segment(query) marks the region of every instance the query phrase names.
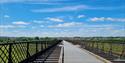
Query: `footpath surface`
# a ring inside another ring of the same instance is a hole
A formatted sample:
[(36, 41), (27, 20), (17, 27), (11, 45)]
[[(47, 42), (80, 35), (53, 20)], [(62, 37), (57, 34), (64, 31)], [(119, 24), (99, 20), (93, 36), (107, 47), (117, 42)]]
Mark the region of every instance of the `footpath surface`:
[(63, 41), (64, 47), (64, 63), (104, 63), (104, 62), (98, 59), (92, 55), (87, 52), (86, 50), (82, 49), (81, 49), (78, 47), (66, 41)]

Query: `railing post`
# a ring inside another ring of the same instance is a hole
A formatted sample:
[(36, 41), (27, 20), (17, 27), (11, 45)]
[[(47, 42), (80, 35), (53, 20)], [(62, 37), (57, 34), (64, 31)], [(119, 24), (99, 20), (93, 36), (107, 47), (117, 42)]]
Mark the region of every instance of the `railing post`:
[(123, 43), (122, 46), (122, 51), (120, 56), (121, 60), (123, 58), (125, 58), (125, 43)]
[(109, 55), (111, 60), (113, 58), (112, 55), (112, 43), (108, 43), (110, 44)]
[(44, 50), (46, 47), (46, 40), (44, 43)]
[(106, 43), (102, 43), (102, 50), (104, 53), (104, 44)]
[(63, 52), (62, 63), (64, 63), (64, 45), (63, 48)]
[(12, 53), (12, 44), (9, 44), (9, 54), (8, 63), (13, 63), (11, 57), (12, 59), (11, 51)]
[(94, 51), (94, 42), (92, 42), (92, 51)]
[(97, 51), (95, 52), (99, 53), (99, 49), (98, 42), (96, 42), (96, 49)]
[(41, 41), (41, 52), (43, 50), (43, 46)]
[(29, 55), (29, 42), (27, 42), (27, 56), (26, 56), (28, 59)]
[(46, 49), (47, 47), (47, 40), (46, 42)]
[(38, 51), (38, 43), (36, 41), (36, 54)]
[(88, 48), (90, 51), (90, 41), (88, 44)]

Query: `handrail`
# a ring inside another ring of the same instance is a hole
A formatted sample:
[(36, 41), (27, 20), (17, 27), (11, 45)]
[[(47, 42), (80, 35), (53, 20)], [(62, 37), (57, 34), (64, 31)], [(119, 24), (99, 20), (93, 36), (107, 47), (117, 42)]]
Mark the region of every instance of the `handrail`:
[(59, 40), (52, 40), (54, 41), (50, 40), (52, 41), (44, 40), (46, 41), (42, 41), (38, 40), (40, 41), (18, 41), (11, 43), (13, 42), (9, 43), (0, 43), (0, 63), (18, 63), (24, 60), (25, 60), (30, 57), (33, 56), (38, 53), (46, 49), (51, 46), (55, 45), (57, 43), (61, 41)]
[(55, 40), (33, 40), (31, 41), (18, 41), (6, 42), (2, 43), (4, 42), (0, 42), (0, 45), (4, 45), (13, 44), (26, 43), (30, 42), (28, 43), (30, 43), (43, 42), (50, 42)]
[(64, 55), (64, 46), (61, 45), (60, 48), (61, 46), (61, 50), (59, 59), (58, 63), (63, 63), (64, 61), (63, 62), (64, 58), (63, 59)]

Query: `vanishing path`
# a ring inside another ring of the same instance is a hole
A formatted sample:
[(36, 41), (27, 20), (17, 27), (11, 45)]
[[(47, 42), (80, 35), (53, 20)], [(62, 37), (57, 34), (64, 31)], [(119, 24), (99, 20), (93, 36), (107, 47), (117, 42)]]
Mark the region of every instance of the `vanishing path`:
[(80, 48), (66, 41), (63, 41), (64, 45), (64, 63), (105, 63), (103, 62), (90, 54), (85, 50), (84, 49), (80, 49)]

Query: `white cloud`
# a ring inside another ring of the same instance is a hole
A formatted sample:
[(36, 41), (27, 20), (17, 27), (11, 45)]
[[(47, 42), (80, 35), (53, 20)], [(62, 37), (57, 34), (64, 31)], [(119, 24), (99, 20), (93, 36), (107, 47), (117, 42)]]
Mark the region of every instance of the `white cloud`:
[(118, 22), (116, 21), (121, 22), (125, 22), (125, 18), (117, 18), (105, 17), (93, 17), (95, 18), (91, 18), (88, 20), (96, 22), (97, 21), (115, 21)]
[(103, 17), (99, 17), (101, 18), (95, 17), (94, 18), (90, 18), (91, 21), (104, 21), (106, 19)]
[(16, 26), (10, 25), (0, 25), (0, 28), (14, 28)]
[(54, 12), (67, 11), (76, 11), (82, 9), (86, 9), (88, 7), (85, 5), (77, 5), (75, 6), (68, 6), (56, 8), (52, 8), (44, 9), (36, 9), (30, 10), (33, 12)]
[(7, 15), (4, 15), (4, 18), (9, 18), (11, 16)]
[(50, 21), (44, 20), (46, 21), (42, 20), (33, 20), (32, 22), (37, 24), (41, 24), (50, 23)]
[(20, 25), (26, 25), (31, 24), (26, 22), (20, 21), (16, 21), (18, 22), (12, 22), (13, 24)]
[(70, 23), (65, 23), (59, 24), (52, 26), (48, 26), (51, 27), (70, 27), (82, 25), (84, 23), (76, 22), (68, 22)]
[(63, 20), (59, 18), (51, 18), (47, 17), (49, 18), (45, 18), (51, 21), (58, 22), (63, 22)]
[(39, 23), (44, 23), (44, 21), (36, 20), (32, 21), (35, 23), (41, 24)]
[(0, 25), (1, 30), (2, 29), (13, 28), (25, 28), (27, 26), (18, 25), (20, 26), (10, 25)]
[(106, 20), (113, 21), (118, 21), (125, 22), (125, 18), (112, 18), (108, 17), (107, 19), (106, 17)]
[(114, 10), (121, 9), (125, 9), (125, 7), (124, 6), (114, 7), (96, 7), (85, 5), (75, 5), (73, 6), (67, 6), (61, 7), (51, 8), (47, 8), (43, 9), (45, 8), (39, 9), (31, 9), (31, 12), (37, 12), (35, 13), (44, 12), (55, 12), (68, 11), (72, 11), (85, 10)]
[(86, 16), (84, 15), (78, 15), (78, 18), (84, 18)]
[[(33, 36), (31, 37), (38, 36), (47, 37), (45, 36), (53, 37), (51, 36), (55, 37), (59, 36), (57, 37), (66, 37), (67, 35), (67, 37), (71, 36), (71, 37), (75, 36), (79, 36), (84, 37), (89, 36), (93, 37), (91, 36), (125, 36), (125, 30), (123, 29), (116, 29), (118, 28), (114, 27), (115, 25), (84, 25), (86, 24), (82, 25), (87, 27), (82, 27), (77, 29), (75, 28), (76, 29), (68, 28), (57, 28), (51, 29), (51, 31), (47, 29), (46, 30), (42, 29), (38, 30), (29, 30), (31, 31), (27, 30), (15, 30), (17, 29), (6, 31), (8, 30), (1, 30), (4, 32), (0, 32), (0, 35), (3, 36), (17, 36), (15, 37), (20, 36), (31, 36), (29, 37)], [(113, 26), (114, 28), (108, 29), (107, 28), (112, 27), (110, 26)], [(102, 28), (97, 28), (98, 27), (102, 27)], [(108, 27), (106, 28), (103, 28), (104, 27)], [(91, 27), (93, 28), (88, 28)], [(17, 34), (12, 34), (15, 33)], [(19, 32), (21, 33), (18, 33)]]

